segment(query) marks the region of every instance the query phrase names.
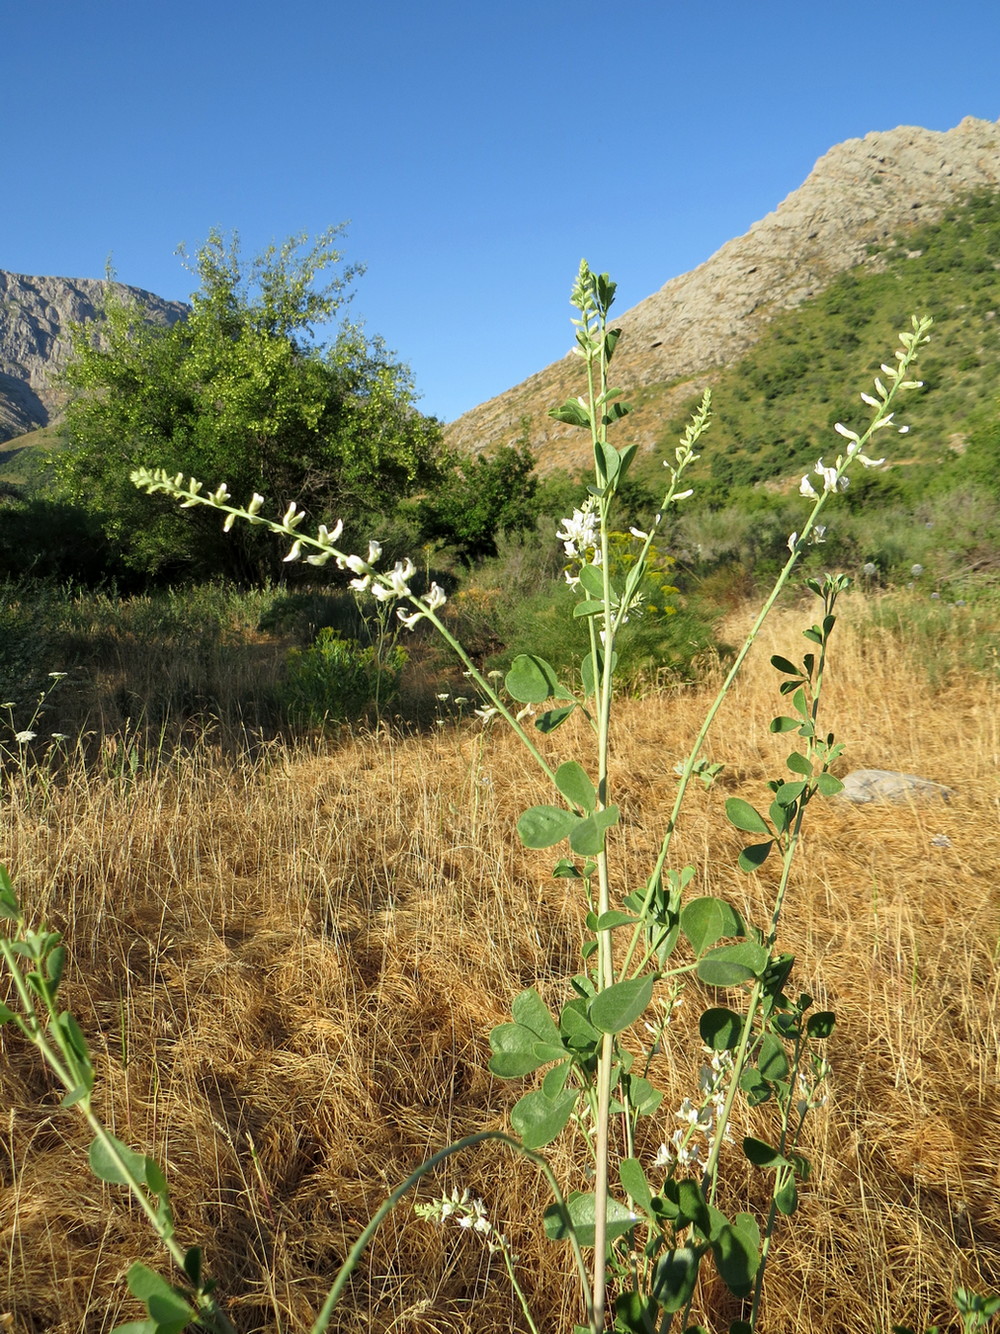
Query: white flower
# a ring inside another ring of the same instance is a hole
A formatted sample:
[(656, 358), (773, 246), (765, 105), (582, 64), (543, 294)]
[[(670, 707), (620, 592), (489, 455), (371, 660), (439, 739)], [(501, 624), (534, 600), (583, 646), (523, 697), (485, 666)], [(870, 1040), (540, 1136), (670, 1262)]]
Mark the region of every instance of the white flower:
[(811, 537), (812, 544), (822, 544), (825, 540), (826, 526), (818, 523), (814, 528)]
[(373, 564), (380, 558), (382, 551), (381, 543), (372, 540), (369, 542), (368, 561), (369, 564)]
[(38, 734), (33, 731), (27, 730), (16, 733), (14, 739), (19, 744), (24, 745), (35, 739)]
[(898, 433), (902, 435), (908, 433), (910, 429), (909, 425), (905, 425), (898, 428)]
[(921, 563), (916, 563), (911, 566), (911, 574), (914, 578), (918, 578), (923, 574), (924, 568)]
[(833, 491), (837, 489), (837, 469), (832, 467), (826, 467), (820, 457), (814, 470), (815, 474), (822, 478), (824, 491)]
[(386, 576), (393, 593), (398, 597), (410, 595), (409, 581), (416, 572), (416, 567), (408, 557), (405, 562), (397, 561), (393, 569)]
[(321, 543), (325, 545), (331, 545), (337, 541), (343, 532), (344, 525), (342, 520), (337, 520), (332, 530), (328, 530), (326, 525), (320, 525), (318, 531), (318, 538)]
[(598, 521), (593, 511), (586, 508), (575, 509), (571, 518), (562, 520), (562, 530), (557, 530), (557, 539), (563, 542), (566, 555), (573, 557), (585, 557), (588, 550), (598, 546)]
[(255, 516), (264, 504), (264, 497), (258, 493), (254, 493), (247, 507), (247, 513), (251, 516)]
[(638, 539), (645, 541), (649, 539), (649, 534), (635, 527), (630, 527), (629, 531), (631, 535)]
[(837, 422), (834, 427), (835, 431), (850, 441), (856, 444), (859, 443), (859, 436), (841, 423)]
[(787, 546), (790, 552), (794, 553), (795, 552), (798, 540), (798, 532), (794, 532), (788, 537)]
[(799, 488), (800, 494), (806, 497), (813, 498), (817, 498), (818, 494), (806, 475), (801, 480)]
[(67, 675), (67, 673), (63, 671), (50, 671), (47, 675), (54, 680), (64, 679)]
[(422, 613), (419, 611), (407, 614), (402, 608), (397, 608), (397, 615), (402, 624), (409, 630), (413, 630), (416, 624), (422, 618)]
[(357, 591), (362, 592), (367, 591), (372, 581), (372, 577), (369, 573), (361, 577), (356, 578), (349, 581), (349, 586)]
[(435, 582), (433, 582), (429, 591), (425, 596), (424, 600), (429, 610), (433, 611), (443, 605), (447, 601), (447, 597), (442, 588)]
[(343, 568), (350, 569), (355, 575), (361, 575), (367, 572), (368, 564), (359, 555), (346, 555), (338, 563)]
[(474, 710), (476, 716), (480, 718), (485, 722), (490, 720), (493, 717), (498, 714), (499, 710), (494, 705)]

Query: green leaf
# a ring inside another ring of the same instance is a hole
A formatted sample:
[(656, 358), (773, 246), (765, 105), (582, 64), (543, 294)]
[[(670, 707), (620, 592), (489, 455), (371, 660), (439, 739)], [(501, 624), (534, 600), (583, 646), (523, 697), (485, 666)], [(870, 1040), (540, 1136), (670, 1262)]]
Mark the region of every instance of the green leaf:
[(740, 1015), (728, 1009), (720, 1007), (713, 1007), (703, 1012), (699, 1021), (699, 1031), (703, 1041), (715, 1051), (734, 1050), (739, 1043), (744, 1021)]
[(834, 1012), (815, 1012), (809, 1017), (806, 1026), (807, 1033), (810, 1038), (819, 1039), (826, 1039), (833, 1033), (835, 1025), (835, 1017)]
[(185, 1252), (183, 1264), (184, 1270), (195, 1289), (200, 1289), (202, 1278), (202, 1262), (203, 1256), (201, 1246), (192, 1246)]
[[(588, 653), (581, 664), (581, 677), (584, 693), (588, 696), (596, 694), (599, 688), (599, 678), (603, 670), (604, 658), (603, 653), (599, 651), (595, 668), (594, 654)], [(614, 651), (611, 657), (610, 666), (612, 673), (617, 665), (618, 655)]]
[(799, 799), (807, 786), (805, 782), (797, 781), (783, 783), (779, 785), (775, 793), (775, 801), (781, 806), (790, 806)]
[(720, 1275), (727, 1286), (736, 1296), (745, 1297), (751, 1292), (760, 1260), (759, 1249), (759, 1231), (753, 1218), (747, 1214), (739, 1214), (733, 1222), (724, 1225), (712, 1242), (713, 1253)]
[(634, 925), (637, 920), (633, 915), (617, 910), (610, 910), (600, 916), (596, 921), (594, 930), (601, 931), (607, 930), (627, 925)]
[[(89, 1162), (91, 1170), (99, 1179), (109, 1183), (127, 1185), (129, 1181), (123, 1169), (115, 1159), (107, 1144), (101, 1139), (94, 1139), (89, 1150)], [(136, 1153), (112, 1135), (107, 1136), (133, 1177), (140, 1182), (145, 1182), (145, 1156)]]
[(111, 1334), (158, 1334), (160, 1327), (156, 1321), (150, 1320), (131, 1321), (115, 1327)]
[(493, 1054), (488, 1066), (489, 1070), (499, 1078), (512, 1079), (531, 1073), (549, 1062), (549, 1058), (537, 1056), (535, 1048), (538, 1042), (536, 1035), (528, 1029), (516, 1023), (508, 1023), (496, 1027), (491, 1031), (489, 1040)]
[(517, 831), (524, 845), (529, 848), (540, 849), (551, 847), (565, 839), (575, 827), (581, 823), (580, 817), (574, 813), (559, 807), (540, 805), (531, 808), (522, 814), (517, 823)]
[(0, 916), (19, 920), (21, 916), (21, 911), (10, 876), (5, 866), (0, 865)]
[(576, 1090), (564, 1091), (551, 1099), (542, 1088), (524, 1095), (513, 1107), (510, 1114), (511, 1123), (527, 1149), (541, 1148), (556, 1138), (566, 1125), (576, 1105), (578, 1096)]
[(737, 862), (738, 868), (747, 873), (751, 873), (759, 868), (767, 858), (774, 844), (774, 839), (761, 844), (750, 845), (744, 848), (739, 855)]
[(799, 676), (801, 673), (801, 668), (796, 666), (786, 658), (780, 655), (772, 655), (770, 660), (772, 665), (779, 671), (790, 676)]
[(534, 723), (535, 727), (544, 734), (552, 732), (566, 720), (578, 705), (575, 703), (549, 710), (538, 716)]
[(539, 1041), (559, 1044), (559, 1030), (548, 1008), (535, 989), (529, 988), (518, 994), (512, 1005), (512, 1016), (515, 1023), (531, 1031)]
[(689, 901), (682, 910), (680, 916), (680, 926), (696, 955), (700, 955), (719, 939), (730, 937), (742, 937), (747, 934), (745, 924), (739, 913), (727, 901), (706, 895)]
[(651, 999), (654, 982), (653, 974), (616, 983), (599, 993), (591, 1003), (588, 1016), (592, 1024), (603, 1033), (618, 1033), (627, 1028), (644, 1013)]
[(622, 1160), (619, 1169), (619, 1175), (622, 1186), (628, 1196), (648, 1214), (652, 1209), (650, 1188), (644, 1171), (638, 1159), (634, 1158), (627, 1158)]
[(726, 987), (738, 985), (760, 976), (766, 968), (769, 960), (768, 951), (754, 942), (746, 941), (738, 944), (723, 946), (711, 951), (699, 961), (696, 971), (699, 978), (707, 984), (716, 987)]
[(783, 1043), (771, 1033), (764, 1033), (757, 1061), (758, 1068), (763, 1078), (771, 1082), (775, 1082), (787, 1079), (789, 1072), (789, 1063)]
[(794, 1173), (789, 1172), (774, 1194), (775, 1205), (780, 1213), (786, 1216), (790, 1216), (796, 1212), (798, 1200), (796, 1183)]
[(813, 767), (809, 760), (798, 752), (793, 752), (788, 755), (786, 761), (787, 767), (792, 771), (808, 777), (812, 775)]
[(582, 856), (595, 856), (604, 850), (606, 830), (618, 823), (619, 809), (616, 804), (609, 806), (582, 819), (575, 817), (576, 821), (570, 832), (570, 845), (573, 851)]
[(586, 564), (581, 567), (579, 578), (581, 585), (592, 598), (597, 599), (602, 607), (604, 595), (604, 575), (601, 567), (590, 564)]
[(587, 599), (575, 604), (573, 612), (573, 617), (579, 619), (597, 615), (601, 613), (604, 609), (604, 602)]
[(160, 1276), (139, 1261), (130, 1266), (126, 1276), (128, 1288), (132, 1295), (144, 1303), (159, 1327), (180, 1330), (195, 1317), (196, 1313), (193, 1307)]
[(692, 1295), (696, 1284), (702, 1252), (690, 1245), (666, 1251), (657, 1261), (651, 1281), (651, 1292), (664, 1311), (675, 1312), (686, 1306)]
[(515, 657), (505, 679), (506, 688), (512, 697), (519, 702), (528, 704), (541, 703), (550, 698), (559, 699), (571, 698), (559, 684), (554, 668), (544, 659), (534, 655), (519, 654)]
[[(586, 1247), (594, 1246), (595, 1232), (596, 1196), (592, 1193), (575, 1192), (568, 1197), (567, 1204), (569, 1218), (580, 1245)], [(609, 1197), (607, 1203), (607, 1237), (611, 1240), (632, 1230), (640, 1220), (615, 1198)], [(568, 1240), (570, 1233), (558, 1204), (547, 1207), (544, 1216), (544, 1227), (546, 1235), (550, 1240)]]
[(565, 1043), (576, 1052), (588, 1053), (594, 1050), (600, 1041), (600, 1033), (588, 1020), (585, 1013), (588, 1002), (582, 999), (570, 1002), (564, 1007), (560, 1017), (560, 1027)]
[(801, 720), (785, 716), (776, 716), (771, 721), (769, 727), (770, 733), (784, 733), (792, 731), (800, 726)]
[(744, 832), (766, 834), (771, 832), (769, 827), (761, 815), (747, 802), (739, 798), (728, 798), (725, 804), (726, 817), (734, 827)]
[(559, 766), (555, 775), (556, 786), (562, 795), (572, 804), (589, 813), (594, 811), (596, 804), (596, 790), (585, 770), (576, 761), (568, 761)]
[(16, 1019), (16, 1013), (0, 1002), (0, 1024), (6, 1023)]
[(623, 1085), (627, 1079), (628, 1087), (628, 1100), (637, 1115), (652, 1115), (657, 1111), (663, 1100), (663, 1094), (648, 1081), (644, 1077), (630, 1074), (623, 1077)]
[(789, 1160), (776, 1149), (765, 1142), (750, 1136), (743, 1139), (743, 1148), (745, 1155), (751, 1163), (760, 1168), (771, 1169), (790, 1166)]
[(827, 797), (833, 796), (838, 794), (843, 790), (844, 786), (843, 782), (831, 774), (825, 772), (818, 775), (817, 780), (817, 789), (822, 796)]
[(547, 1096), (552, 1100), (563, 1092), (568, 1078), (573, 1068), (573, 1060), (563, 1060), (561, 1064), (555, 1066), (547, 1072), (542, 1081), (542, 1088)]
[(583, 406), (574, 399), (567, 399), (560, 407), (548, 409), (547, 415), (558, 421), (587, 429), (591, 426), (589, 414)]
[[(614, 1334), (649, 1334), (657, 1329), (658, 1319), (658, 1308), (655, 1300), (633, 1289), (621, 1293), (614, 1299)], [(578, 1327), (582, 1334), (591, 1334), (590, 1330)]]

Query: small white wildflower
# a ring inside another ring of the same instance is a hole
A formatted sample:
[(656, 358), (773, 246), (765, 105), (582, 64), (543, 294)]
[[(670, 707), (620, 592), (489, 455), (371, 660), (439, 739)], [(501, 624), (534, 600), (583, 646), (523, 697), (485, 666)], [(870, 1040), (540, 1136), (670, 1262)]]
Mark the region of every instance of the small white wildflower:
[(631, 535), (640, 540), (645, 541), (649, 539), (649, 534), (635, 527), (630, 527), (629, 531)]
[(483, 708), (474, 710), (475, 714), (485, 722), (488, 721), (493, 717), (498, 714), (499, 710), (494, 706), (488, 706)]
[(338, 563), (343, 568), (349, 569), (356, 575), (361, 575), (367, 572), (368, 564), (359, 555), (346, 555)]
[(924, 573), (924, 568), (921, 563), (916, 563), (911, 566), (911, 574), (914, 578), (918, 578)]
[(686, 499), (694, 494), (694, 488), (689, 488), (688, 490), (675, 494), (673, 498), (674, 502)]
[(857, 453), (854, 457), (866, 468), (876, 468), (881, 466), (886, 462), (885, 458), (873, 459), (861, 453)]
[(671, 1149), (666, 1143), (661, 1143), (653, 1163), (654, 1169), (665, 1169), (670, 1167), (674, 1159)]
[(227, 533), (230, 532), (234, 524), (236, 516), (235, 512), (233, 512), (228, 514), (223, 526), (223, 531)]
[(382, 552), (382, 547), (380, 543), (374, 540), (369, 541), (368, 559), (368, 563), (373, 564), (378, 560)]
[(817, 498), (818, 494), (809, 480), (808, 474), (802, 477), (799, 488), (800, 495), (810, 498)]
[(834, 467), (828, 467), (824, 465), (822, 457), (820, 458), (814, 470), (816, 475), (822, 478), (824, 491), (833, 491), (837, 489), (837, 469)]
[(878, 568), (876, 564), (868, 560), (862, 567), (862, 572), (866, 577), (871, 578), (878, 574)]
[(301, 553), (302, 543), (300, 539), (296, 539), (288, 554), (283, 559), (285, 563), (293, 562), (298, 559)]
[(862, 392), (860, 396), (863, 402), (869, 406), (877, 409), (880, 405), (879, 401), (872, 396), (864, 392)]
[(794, 553), (796, 549), (799, 534), (797, 532), (793, 532), (789, 537), (787, 542), (787, 546), (790, 552)]
[(37, 732), (26, 730), (15, 734), (14, 741), (21, 745), (25, 745), (36, 738)]
[(826, 526), (818, 523), (814, 528), (811, 535), (811, 540), (812, 544), (822, 544), (825, 540), (825, 534), (827, 530)]
[(442, 692), (436, 694), (436, 699), (443, 702), (448, 700), (450, 697), (450, 692)]
[(447, 597), (442, 588), (435, 581), (426, 595), (424, 600), (429, 610), (433, 611), (443, 605), (447, 601)]
[(67, 672), (63, 671), (49, 671), (48, 676), (54, 680), (64, 679), (67, 675)]
[(264, 497), (258, 493), (254, 493), (247, 507), (246, 506), (248, 515), (253, 516), (257, 515), (264, 503)]
[(397, 561), (392, 571), (388, 572), (387, 578), (394, 594), (398, 597), (408, 596), (410, 594), (409, 581), (416, 572), (416, 567), (408, 557), (405, 562)]
[(400, 621), (407, 629), (412, 631), (417, 623), (422, 617), (422, 613), (418, 611), (408, 614), (401, 608), (397, 608), (397, 615)]
[(321, 543), (325, 545), (331, 545), (339, 539), (343, 531), (344, 525), (342, 520), (337, 520), (332, 530), (329, 530), (326, 525), (320, 524), (318, 531), (318, 537)]
[(211, 499), (214, 504), (219, 505), (225, 504), (230, 498), (230, 493), (226, 484), (223, 482), (218, 486), (216, 490), (212, 495)]
[(557, 539), (563, 543), (566, 555), (573, 557), (585, 557), (587, 551), (597, 546), (598, 540), (598, 517), (586, 506), (582, 509), (575, 509), (571, 518), (562, 520), (562, 528), (556, 532)]
[(53, 732), (51, 735), (52, 740), (57, 741), (62, 741), (68, 739), (68, 734), (63, 733), (59, 732)]
[(372, 582), (372, 576), (367, 574), (362, 577), (355, 578), (349, 581), (349, 586), (356, 591), (363, 592), (367, 591)]
[(854, 432), (848, 429), (844, 424), (837, 422), (834, 427), (835, 431), (850, 441), (856, 444), (859, 443), (860, 437)]
[(909, 433), (910, 428), (907, 424), (898, 428), (898, 433), (902, 435)]

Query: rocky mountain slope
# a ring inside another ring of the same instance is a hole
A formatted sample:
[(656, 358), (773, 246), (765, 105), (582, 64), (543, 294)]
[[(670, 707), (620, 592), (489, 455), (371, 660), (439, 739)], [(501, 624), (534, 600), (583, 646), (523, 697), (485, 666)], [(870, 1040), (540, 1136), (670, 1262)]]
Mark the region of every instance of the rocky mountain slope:
[[(1000, 188), (1000, 124), (968, 117), (947, 133), (906, 126), (843, 142), (822, 156), (804, 183), (743, 236), (730, 241), (697, 269), (677, 277), (617, 319), (624, 333), (616, 353), (615, 382), (624, 386), (635, 411), (628, 421), (630, 439), (652, 447), (663, 418), (713, 379), (714, 370), (744, 354), (774, 315), (820, 293), (839, 273), (860, 263), (885, 264), (884, 256), (869, 256), (869, 249), (917, 225), (937, 220), (947, 207), (975, 190)], [(524, 418), (542, 471), (586, 465), (590, 448), (582, 432), (548, 419), (546, 409), (580, 392), (579, 359), (571, 354), (454, 421), (447, 430), (448, 443), (462, 450), (482, 450), (517, 438)]]
[[(25, 276), (0, 270), (0, 443), (49, 423), (66, 399), (58, 381), (71, 353), (69, 325), (95, 319), (102, 309), (108, 281)], [(187, 308), (180, 303), (166, 301), (142, 289), (113, 284), (121, 292), (139, 302), (154, 323), (173, 323), (184, 316)]]

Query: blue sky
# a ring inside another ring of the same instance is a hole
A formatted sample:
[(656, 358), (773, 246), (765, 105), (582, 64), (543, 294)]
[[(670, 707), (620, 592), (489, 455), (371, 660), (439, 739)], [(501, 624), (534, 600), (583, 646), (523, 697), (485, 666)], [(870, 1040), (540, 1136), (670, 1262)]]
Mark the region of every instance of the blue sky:
[(183, 300), (193, 285), (175, 252), (181, 242), (193, 250), (213, 227), (239, 230), (246, 251), (350, 219), (345, 257), (368, 266), (349, 312), (386, 340), (413, 369), (423, 409), (448, 420), (560, 357), (572, 343), (568, 291), (581, 256), (617, 279), (622, 310), (708, 257), (798, 187), (822, 152), (845, 138), (906, 124), (946, 130), (966, 116), (1000, 119), (1000, 7), (995, 0), (912, 0), (903, 7), (848, 0), (809, 3), (658, 0), (510, 0), (499, 6), (480, 0), (287, 0), (271, 5), (252, 0), (3, 0), (4, 98), (4, 206), (0, 221), (0, 267), (21, 273), (100, 277), (110, 256), (120, 280)]

